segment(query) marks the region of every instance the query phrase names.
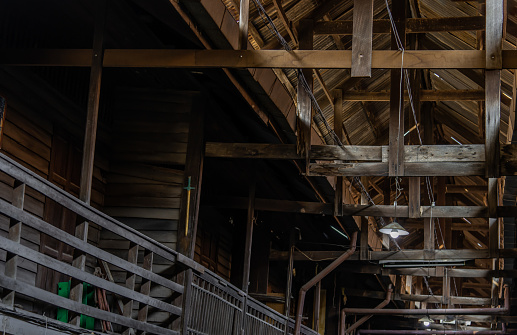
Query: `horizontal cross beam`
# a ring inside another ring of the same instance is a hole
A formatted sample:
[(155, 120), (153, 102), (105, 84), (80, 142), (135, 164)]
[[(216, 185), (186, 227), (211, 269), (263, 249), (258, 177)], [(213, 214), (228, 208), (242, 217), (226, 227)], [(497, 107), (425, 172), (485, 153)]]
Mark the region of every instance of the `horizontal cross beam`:
[[(394, 261), (398, 260), (411, 261), (450, 260), (462, 260), (485, 259), (489, 259), (493, 258), (488, 249), (444, 249), (440, 250), (410, 250), (388, 251), (370, 251), (368, 259), (373, 261), (386, 260)], [(336, 258), (343, 254), (343, 251), (303, 251), (303, 253), (295, 251), (293, 255), (295, 261), (305, 261), (310, 260), (314, 261), (331, 260)], [(271, 250), (269, 259), (272, 261), (284, 261), (288, 259), (289, 255), (288, 251), (281, 251)], [(497, 258), (515, 258), (517, 255), (517, 248), (512, 249), (497, 249)], [(348, 258), (348, 261), (355, 260), (359, 260), (359, 251)]]
[[(255, 201), (255, 209), (263, 211), (324, 215), (333, 215), (334, 211), (334, 205), (330, 203), (310, 202), (257, 198)], [(421, 212), (419, 212), (417, 218), (475, 218), (473, 217), (486, 218), (489, 216), (488, 207), (484, 206), (435, 206), (431, 208), (430, 206), (421, 206)], [(396, 208), (392, 205), (370, 205), (342, 204), (342, 216), (360, 216), (409, 218), (409, 210), (408, 206), (402, 205)], [(219, 197), (208, 202), (208, 205), (225, 208), (247, 209), (247, 198), (243, 197)], [(513, 206), (497, 206), (498, 217), (513, 217), (517, 216), (517, 207)], [(411, 228), (416, 228), (414, 222)], [(423, 230), (423, 222), (421, 226)]]
[[(351, 69), (352, 50), (295, 50), (291, 51), (279, 50), (189, 50), (157, 49), (105, 49), (103, 67), (114, 67), (173, 68), (278, 68), (329, 69)], [(485, 50), (406, 50), (404, 54), (404, 61), (402, 65), (402, 52), (395, 50), (374, 50), (372, 54), (372, 68), (379, 69), (398, 69), (402, 67), (410, 69), (484, 69), (486, 65)], [(0, 65), (23, 66), (59, 66), (90, 67), (92, 50), (88, 49), (1, 49), (0, 54)], [(517, 69), (517, 50), (504, 50), (502, 54), (502, 69)]]
[[(406, 19), (406, 33), (422, 33), (446, 31), (462, 31), (485, 30), (485, 18), (482, 16), (473, 16), (471, 17), (456, 17), (434, 18), (412, 18)], [(336, 20), (334, 21), (319, 21), (314, 24), (314, 35), (351, 35), (353, 31), (353, 20)], [(391, 31), (391, 24), (389, 19), (379, 19), (373, 21), (373, 34), (389, 34)]]

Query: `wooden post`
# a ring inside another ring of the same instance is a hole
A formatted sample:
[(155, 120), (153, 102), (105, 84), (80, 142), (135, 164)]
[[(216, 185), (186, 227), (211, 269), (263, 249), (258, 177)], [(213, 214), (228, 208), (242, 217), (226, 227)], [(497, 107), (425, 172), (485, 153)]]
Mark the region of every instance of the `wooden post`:
[[(391, 205), (391, 180), (388, 176), (384, 179), (383, 188), (383, 201), (384, 205)], [(382, 243), (384, 247), (388, 250), (390, 249), (390, 240), (389, 235), (385, 234), (382, 234)], [(384, 220), (387, 225), (389, 222), (389, 217), (384, 217)]]
[(317, 332), (318, 332), (320, 320), (319, 319), (321, 300), (321, 281), (316, 284), (316, 286), (314, 294), (314, 318), (313, 329)]
[[(310, 147), (311, 147), (312, 105), (310, 97), (305, 88), (302, 79), (298, 77), (297, 93), (298, 105), (297, 103), (298, 121), (297, 152), (305, 156), (307, 171), (308, 171)], [(302, 20), (298, 30), (299, 38), (299, 50), (313, 50), (313, 20)], [(299, 72), (305, 79), (308, 85), (308, 89), (312, 91), (313, 88), (312, 69), (303, 69)]]
[(488, 192), (487, 197), (488, 203), (489, 219), (489, 245), (490, 255), (495, 258), (496, 258), (498, 254), (499, 244), (499, 228), (497, 216), (498, 194), (498, 178), (488, 178)]
[(373, 25), (373, 0), (354, 0), (353, 15), (352, 57), (351, 72), (351, 77), (371, 77), (372, 51)]
[[(423, 139), (422, 137), (423, 144), (428, 145), (434, 144), (434, 131), (433, 106), (431, 102), (424, 102), (422, 105), (422, 119)], [(434, 218), (424, 218), (424, 250), (435, 250), (435, 223)], [(434, 189), (434, 184), (433, 177), (427, 177), (425, 181), (426, 185), (425, 193), (427, 194), (424, 198), (424, 203), (430, 207), (431, 203), (429, 198), (433, 199)]]
[[(360, 247), (360, 260), (367, 260), (368, 258), (369, 243), (368, 234), (369, 227), (368, 222), (368, 217), (361, 217), (361, 224)], [(369, 186), (369, 181), (368, 177), (361, 177), (361, 182), (363, 185), (365, 190), (361, 193), (361, 205), (368, 205), (368, 199), (365, 193), (366, 190), (367, 193)]]
[[(391, 70), (390, 107), (389, 124), (389, 154), (388, 158), (389, 164), (389, 176), (404, 176), (404, 112), (403, 108), (404, 102), (404, 95), (402, 94), (404, 87), (404, 79), (403, 74), (400, 69)], [(392, 13), (398, 33), (399, 39), (405, 48), (406, 35), (405, 28), (406, 6), (406, 1), (394, 1), (392, 4)], [(398, 50), (397, 39), (393, 30), (391, 40), (391, 46), (393, 50)]]
[[(142, 267), (146, 270), (152, 271), (152, 267), (154, 258), (154, 253), (147, 249), (144, 251), (144, 255)], [(146, 279), (142, 278), (142, 282), (140, 292), (146, 296), (150, 296), (151, 290), (151, 281)], [(144, 305), (139, 308), (138, 317), (138, 321), (147, 322), (149, 307), (148, 305)]]
[[(342, 95), (342, 90), (333, 90), (334, 100), (334, 131), (339, 139), (343, 142), (343, 113), (342, 106), (343, 102)], [(336, 182), (334, 204), (334, 216), (342, 216), (343, 206), (343, 187), (344, 181), (342, 176), (336, 176)]]
[[(18, 255), (8, 252), (6, 253), (5, 270), (5, 276), (17, 280), (18, 264)], [(25, 196), (25, 184), (15, 180), (12, 197), (12, 205), (20, 209), (23, 209)], [(22, 222), (10, 218), (8, 237), (10, 240), (17, 243), (21, 243), (22, 227)], [(4, 288), (1, 303), (12, 307), (15, 303), (15, 291)]]
[[(178, 251), (190, 258), (194, 258), (198, 221), (199, 207), (201, 191), (204, 156), (204, 105), (202, 101), (193, 97), (194, 100), (190, 114), (190, 119), (186, 160), (184, 178), (184, 185), (189, 188), (188, 183), (189, 177), (191, 192), (185, 189), (182, 194), (178, 228)], [(193, 277), (192, 269), (182, 273), (177, 276), (177, 281), (184, 284), (185, 290), (182, 298), (179, 298), (177, 303), (182, 305), (182, 314), (181, 320), (173, 322), (173, 329), (177, 328), (179, 322), (183, 334), (187, 334), (187, 323), (189, 316), (190, 309), (191, 285)], [(190, 196), (190, 206), (187, 206), (189, 194)]]
[[(198, 220), (200, 196), (201, 192), (204, 155), (204, 104), (195, 95), (190, 115), (190, 119), (188, 140), (184, 179), (184, 185), (185, 189), (182, 193), (178, 230), (178, 251), (192, 259), (194, 255)], [(190, 195), (190, 205), (187, 213), (188, 194), (188, 183), (189, 177), (191, 190)]]
[[(285, 298), (285, 314), (288, 319), (290, 316), (290, 307), (292, 287), (293, 272), (294, 264), (294, 256), (293, 258), (294, 251), (294, 247), (299, 235), (299, 231), (297, 228), (293, 228), (290, 233), (289, 248), (289, 254), (287, 278), (287, 284)], [(288, 329), (287, 324), (284, 333), (286, 335), (288, 334)]]
[(248, 37), (249, 15), (249, 8), (250, 0), (241, 0), (240, 3), (239, 29), (239, 34), (238, 45), (237, 49), (242, 50), (247, 50)]
[[(132, 242), (130, 242), (128, 253), (128, 262), (136, 265), (138, 260), (139, 245)], [(132, 318), (133, 306), (133, 300), (128, 299), (124, 302), (123, 311), (123, 316), (128, 318)], [(136, 278), (136, 274), (128, 272), (126, 276), (126, 287), (131, 290), (135, 290)], [(129, 335), (133, 333), (132, 328), (125, 328), (121, 335)]]
[(420, 190), (420, 177), (409, 177), (409, 218), (419, 218), (420, 216), (421, 197)]
[(248, 210), (246, 231), (245, 242), (244, 257), (242, 285), (242, 289), (245, 294), (243, 306), (242, 311), (242, 320), (241, 324), (243, 335), (246, 330), (246, 315), (248, 294), (251, 258), (252, 246), (253, 233), (253, 229), (255, 214), (255, 200), (256, 178), (256, 172), (253, 167), (251, 169), (252, 175), (250, 179), (249, 191), (248, 204)]
[[(96, 4), (99, 9), (95, 16), (94, 28), (95, 27), (93, 44), (91, 74), (90, 78), (85, 135), (84, 140), (79, 199), (90, 205), (95, 150), (97, 126), (101, 84), (102, 73), (104, 29), (106, 17), (107, 5), (107, 0), (98, 0)], [(71, 279), (70, 299), (78, 302), (82, 302), (83, 287), (83, 282), (73, 279)], [(80, 219), (78, 220), (75, 231), (75, 237), (87, 242), (88, 236), (88, 229), (89, 223)], [(86, 263), (86, 253), (76, 249), (74, 252), (72, 265), (84, 271)], [(74, 315), (71, 322), (73, 324), (79, 326), (80, 322), (80, 315)]]

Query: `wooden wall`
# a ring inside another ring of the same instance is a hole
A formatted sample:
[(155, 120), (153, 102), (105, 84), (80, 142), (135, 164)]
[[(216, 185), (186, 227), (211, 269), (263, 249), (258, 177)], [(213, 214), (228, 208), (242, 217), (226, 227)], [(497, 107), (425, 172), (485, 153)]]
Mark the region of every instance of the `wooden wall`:
[[(110, 172), (108, 173), (104, 212), (176, 251), (180, 200), (183, 189), (184, 169), (189, 125), (188, 120), (191, 107), (191, 99), (189, 95), (172, 91), (158, 90), (125, 90), (117, 93), (112, 106), (113, 118), (113, 139), (111, 149)], [(129, 244), (113, 233), (102, 231), (100, 246), (105, 249), (121, 257), (127, 258)], [(165, 275), (172, 274), (172, 263), (155, 256), (152, 270)], [(151, 295), (158, 298), (167, 298), (171, 296), (171, 291), (161, 287), (153, 287)], [(148, 316), (151, 322), (162, 322), (168, 317), (167, 313), (155, 313)], [(119, 282), (125, 282), (125, 272), (111, 269), (115, 280)], [(139, 264), (142, 260), (143, 251), (139, 255)]]
[[(74, 105), (54, 91), (39, 77), (27, 71), (5, 70), (0, 68), (0, 94), (6, 101), (5, 119), (0, 141), (0, 152), (7, 155), (47, 180), (51, 170), (52, 144), (56, 129), (66, 127), (62, 122), (60, 115), (67, 114), (69, 122), (74, 116), (69, 115), (80, 110), (76, 105), (72, 109), (64, 108), (65, 104)], [(24, 209), (38, 217), (44, 219), (47, 206), (47, 200), (43, 195), (29, 188), (27, 188)], [(101, 171), (106, 168), (101, 158), (96, 160), (95, 164), (94, 187), (92, 201), (94, 206), (99, 208), (103, 207), (104, 187), (104, 182)], [(36, 264), (27, 260), (22, 260), (18, 275), (20, 280), (35, 285), (38, 268)], [(22, 244), (36, 250), (40, 250), (41, 237), (39, 232), (23, 225), (22, 236)], [(0, 198), (11, 202), (14, 179), (0, 172)], [(7, 236), (9, 222), (8, 218), (0, 215), (0, 232), (1, 236)], [(89, 235), (89, 240), (93, 243), (97, 243), (99, 238), (99, 230), (93, 225)], [(82, 133), (74, 131), (69, 140), (77, 143), (80, 151), (82, 140)], [(4, 271), (5, 252), (0, 250), (0, 271)], [(76, 129), (81, 129), (81, 114), (75, 115), (77, 121), (75, 125)]]

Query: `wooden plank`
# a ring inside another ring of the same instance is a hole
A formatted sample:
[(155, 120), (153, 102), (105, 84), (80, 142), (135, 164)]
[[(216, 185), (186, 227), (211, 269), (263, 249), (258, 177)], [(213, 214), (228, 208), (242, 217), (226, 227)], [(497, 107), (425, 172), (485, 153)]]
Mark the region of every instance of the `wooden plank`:
[[(343, 142), (343, 134), (344, 130), (343, 121), (343, 107), (342, 90), (333, 90), (334, 100), (334, 132), (341, 142)], [(334, 201), (334, 216), (338, 216), (343, 215), (341, 211), (343, 202), (344, 190), (344, 182), (343, 177), (338, 176), (336, 179)]]
[[(410, 18), (406, 19), (406, 33), (422, 33), (446, 31), (462, 31), (485, 30), (485, 18), (482, 16), (471, 16), (469, 17), (454, 17), (432, 18)], [(349, 35), (353, 34), (353, 21), (349, 20), (336, 20), (334, 21), (318, 21), (315, 23), (314, 32), (315, 35)], [(389, 20), (385, 19), (378, 19), (373, 21), (373, 34), (389, 34), (391, 31), (391, 25)]]
[(352, 52), (351, 77), (371, 77), (372, 50), (373, 48), (372, 43), (373, 33), (372, 35), (373, 23), (373, 0), (354, 0), (353, 21)]
[[(7, 277), (17, 280), (17, 276), (19, 263), (18, 254), (7, 252), (5, 260), (4, 272)], [(12, 205), (21, 210), (24, 208), (25, 196), (25, 184), (15, 181), (13, 190), (12, 191)], [(22, 231), (22, 222), (10, 217), (8, 235), (9, 241), (19, 244), (21, 243)], [(3, 303), (9, 306), (14, 306), (15, 302), (15, 292), (10, 290), (4, 290), (2, 294), (2, 303)]]
[[(421, 162), (415, 163), (406, 163), (404, 176), (410, 177), (439, 176), (485, 176), (485, 163), (479, 162), (459, 163), (461, 162), (433, 162), (431, 163)], [(356, 163), (326, 164), (311, 163), (309, 166), (309, 175), (314, 176), (388, 176), (388, 163), (374, 163), (366, 162), (364, 163)]]
[[(131, 242), (129, 246), (128, 253), (128, 257), (127, 261), (132, 264), (137, 265), (138, 258), (138, 254), (139, 246), (136, 244)], [(125, 300), (122, 313), (124, 317), (128, 318), (132, 318), (133, 308), (133, 299), (125, 297), (124, 301)], [(136, 282), (136, 274), (129, 272), (126, 273), (125, 287), (130, 291), (134, 291)], [(134, 332), (129, 328), (125, 328), (122, 333), (124, 335), (128, 335)]]
[[(297, 153), (305, 157), (307, 165), (309, 161), (309, 156), (311, 149), (312, 119), (313, 118), (312, 103), (308, 90), (312, 91), (313, 89), (312, 69), (301, 69), (298, 75), (297, 94), (297, 104)], [(313, 50), (313, 37), (312, 20), (305, 20), (302, 21), (298, 31), (299, 48), (302, 50)]]
[(55, 269), (55, 270), (70, 276), (92, 284), (95, 286), (125, 297), (130, 297), (135, 300), (150, 305), (154, 307), (168, 312), (177, 315), (181, 314), (181, 309), (168, 303), (162, 301), (148, 296), (141, 293), (135, 292), (119, 285), (95, 276), (87, 272), (82, 271), (66, 263), (60, 261), (31, 249), (18, 244), (3, 237), (0, 237), (0, 241), (2, 241), (2, 249), (9, 251), (11, 253), (28, 258), (29, 258), (38, 264)]
[(249, 10), (250, 0), (240, 0), (239, 19), (239, 29), (238, 44), (237, 49), (242, 50), (246, 50), (248, 45), (248, 38), (249, 16)]
[(501, 104), (500, 100), (501, 88), (501, 70), (487, 70), (485, 73), (485, 92), (486, 96), (485, 103), (485, 147), (486, 157), (487, 177), (498, 177), (500, 168), (500, 144), (499, 140), (500, 132), (500, 114)]
[(13, 290), (27, 296), (30, 296), (38, 300), (48, 302), (55, 306), (67, 309), (79, 314), (84, 314), (95, 318), (104, 320), (150, 333), (161, 334), (178, 335), (178, 332), (147, 323), (143, 323), (109, 312), (104, 311), (57, 295), (46, 291), (9, 278), (2, 275), (0, 275), (0, 286)]
[[(102, 74), (104, 33), (107, 4), (106, 0), (99, 0), (95, 2), (95, 7), (99, 10), (95, 13), (94, 22), (94, 32), (92, 56), (87, 112), (86, 127), (84, 137), (79, 196), (80, 200), (89, 205), (91, 199), (94, 163), (95, 151), (95, 147), (97, 136), (97, 126), (99, 107), (101, 83)], [(70, 289), (70, 300), (81, 303), (83, 299), (83, 282), (72, 279)], [(75, 229), (75, 236), (87, 242), (89, 222), (78, 218)], [(85, 271), (86, 261), (86, 255), (78, 250), (74, 250), (72, 265), (81, 271)], [(80, 325), (80, 315), (73, 315), (71, 323), (75, 325)]]
[[(66, 208), (68, 208), (87, 220), (95, 223), (101, 227), (118, 234), (128, 239), (133, 241), (143, 247), (151, 250), (157, 254), (173, 262), (178, 262), (192, 268), (196, 271), (201, 272), (205, 271), (198, 264), (169, 248), (156, 242), (152, 239), (112, 218), (96, 209), (88, 206), (83, 202), (31, 171), (18, 164), (7, 156), (0, 154), (0, 170), (5, 171), (14, 178), (23, 182), (35, 190), (44, 194), (51, 199), (59, 203)], [(3, 213), (7, 213), (9, 206), (4, 206)], [(1, 206), (3, 201), (0, 201)]]
[[(295, 201), (257, 198), (255, 201), (255, 209), (264, 211), (325, 215), (333, 215), (333, 204), (327, 203)], [(431, 211), (431, 206), (421, 206), (418, 218), (489, 218), (488, 209), (486, 206), (433, 206)], [(343, 215), (356, 216), (391, 217), (409, 218), (409, 207), (404, 205), (397, 206), (397, 213), (395, 213), (394, 206), (390, 204), (386, 205), (372, 205), (344, 204), (342, 209)], [(247, 198), (239, 197), (219, 197), (219, 198), (208, 201), (207, 205), (225, 208), (232, 208), (247, 209)], [(498, 217), (508, 217), (517, 216), (517, 209), (513, 206), (497, 206), (497, 213)], [(433, 241), (428, 243), (430, 246), (434, 245)], [(468, 230), (458, 227), (457, 230)], [(473, 225), (474, 229), (479, 226)], [(414, 229), (414, 225), (410, 224)]]
[(421, 201), (420, 196), (420, 178), (418, 177), (410, 177), (409, 180), (409, 217), (412, 218), (416, 218), (420, 216)]
[[(485, 90), (421, 90), (421, 101), (485, 101)], [(354, 91), (348, 90), (343, 93), (343, 99), (349, 101), (390, 101), (390, 91)], [(409, 98), (407, 91), (405, 91), (405, 99)]]
[(148, 271), (144, 271), (142, 268), (128, 262), (100, 249), (96, 248), (85, 242), (49, 224), (42, 220), (20, 210), (0, 199), (0, 209), (4, 214), (25, 224), (39, 231), (50, 235), (72, 247), (84, 251), (88, 254), (112, 264), (122, 269), (136, 274), (141, 277), (151, 280), (158, 284), (180, 293), (183, 293), (183, 287), (167, 279)]
[[(351, 50), (295, 50), (291, 51), (275, 50), (174, 50), (152, 49), (106, 49), (103, 67), (192, 68), (259, 68), (350, 69), (352, 54)], [(91, 50), (85, 49), (36, 49), (28, 50), (17, 49), (13, 50), (1, 50), (0, 57), (0, 64), (14, 66), (71, 66), (86, 67), (91, 65)], [(404, 67), (424, 69), (434, 68), (447, 69), (484, 69), (486, 64), (484, 50), (406, 50), (404, 56)], [(372, 55), (372, 69), (399, 69), (401, 62), (401, 52), (394, 50), (373, 50)], [(503, 68), (508, 69), (517, 68), (516, 50), (503, 50)]]
[(290, 37), (292, 42), (294, 43), (295, 47), (298, 45), (297, 33), (292, 27), (291, 21), (288, 19), (286, 14), (282, 6), (281, 0), (273, 0), (273, 3), (275, 7), (277, 13), (277, 17), (279, 18)]
[[(503, 27), (503, 23), (504, 19), (503, 14), (503, 1), (499, 0), (488, 0), (486, 3), (486, 26), (485, 30), (486, 56), (486, 69), (494, 70), (502, 68), (502, 49)], [(490, 88), (487, 84), (485, 87)]]
[[(390, 96), (389, 129), (389, 143), (388, 166), (389, 176), (401, 176), (405, 175), (404, 152), (404, 96), (403, 92), (404, 88), (404, 74), (402, 69), (392, 69), (390, 73)], [(391, 11), (393, 16), (394, 24), (397, 31), (391, 33), (391, 50), (399, 50), (405, 48), (406, 38), (405, 22), (406, 18), (406, 2), (393, 2)]]
[[(369, 245), (368, 240), (369, 230), (368, 217), (360, 217), (361, 223), (360, 230), (361, 228), (360, 241), (360, 260), (368, 260)], [(368, 177), (362, 176), (361, 179), (361, 184), (363, 185), (364, 189), (361, 194), (360, 204), (364, 206), (369, 205), (369, 203), (366, 192), (368, 192), (369, 186), (369, 182)]]

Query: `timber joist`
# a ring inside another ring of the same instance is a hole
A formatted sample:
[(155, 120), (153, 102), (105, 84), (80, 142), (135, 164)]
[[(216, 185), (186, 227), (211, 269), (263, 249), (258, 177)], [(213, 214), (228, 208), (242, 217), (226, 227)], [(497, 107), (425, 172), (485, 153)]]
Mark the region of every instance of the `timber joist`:
[[(481, 144), (471, 145), (404, 145), (404, 159), (405, 167), (404, 176), (484, 176), (486, 172), (485, 155), (485, 145)], [(309, 158), (317, 162), (309, 164), (309, 175), (320, 176), (388, 176), (388, 146), (360, 146), (312, 145)], [(296, 160), (305, 158), (297, 154), (295, 145), (283, 144), (229, 143), (218, 143), (208, 142), (206, 146), (205, 153), (207, 157), (235, 158), (278, 159)], [(517, 175), (517, 144), (501, 145), (500, 164), (500, 175)]]
[[(255, 209), (262, 211), (280, 212), (322, 215), (334, 215), (334, 204), (328, 203), (295, 201), (257, 198), (255, 201)], [(487, 206), (432, 206), (420, 206), (420, 210), (412, 214), (411, 218), (488, 218), (490, 214)], [(400, 205), (396, 208), (392, 205), (375, 205), (341, 204), (340, 216), (358, 216), (389, 217), (410, 218), (409, 206), (404, 205)], [(247, 203), (248, 199), (243, 197), (220, 197), (209, 202), (209, 205), (224, 208), (236, 208), (243, 209), (247, 208)], [(517, 208), (514, 206), (497, 206), (497, 217), (517, 217)], [(412, 228), (418, 228), (423, 229), (423, 223), (418, 227), (417, 224), (412, 224)]]
[[(291, 51), (279, 50), (195, 50), (153, 49), (106, 49), (104, 52), (103, 67), (182, 68), (247, 68), (318, 69), (350, 69), (352, 65), (352, 50), (295, 50)], [(376, 69), (400, 69), (401, 67), (409, 69), (487, 69), (486, 51), (482, 50), (405, 50), (402, 63), (402, 52), (397, 50), (373, 50), (371, 68)], [(0, 54), (0, 65), (21, 66), (55, 66), (88, 67), (92, 65), (92, 49), (1, 49)], [(517, 50), (502, 50), (502, 69), (517, 69)]]

